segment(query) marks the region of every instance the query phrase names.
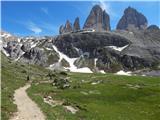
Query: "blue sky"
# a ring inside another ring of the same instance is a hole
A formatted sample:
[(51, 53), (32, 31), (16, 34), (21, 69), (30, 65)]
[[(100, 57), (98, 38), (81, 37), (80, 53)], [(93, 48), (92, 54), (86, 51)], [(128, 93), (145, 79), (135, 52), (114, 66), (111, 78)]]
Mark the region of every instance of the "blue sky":
[(1, 12), (2, 16), (1, 21), (2, 19), (2, 24), (1, 27), (3, 28), (1, 29), (16, 35), (21, 35), (25, 36), (30, 35), (54, 35), (58, 34), (60, 24), (65, 24), (66, 20), (70, 20), (73, 24), (75, 18), (78, 16), (80, 19), (80, 24), (82, 28), (84, 26), (83, 25), (92, 7), (96, 4), (100, 4), (105, 11), (110, 15), (110, 19), (111, 29), (115, 29), (117, 24), (119, 20), (123, 14), (124, 9), (130, 6), (137, 9), (138, 11), (142, 13), (147, 17), (149, 25), (151, 24), (155, 24), (159, 26), (160, 26), (160, 1), (148, 2), (143, 1), (139, 2), (127, 1), (129, 2), (123, 1), (119, 2), (98, 0), (100, 1), (69, 1), (45, 1), (38, 1), (40, 2), (32, 1), (3, 1), (1, 5)]

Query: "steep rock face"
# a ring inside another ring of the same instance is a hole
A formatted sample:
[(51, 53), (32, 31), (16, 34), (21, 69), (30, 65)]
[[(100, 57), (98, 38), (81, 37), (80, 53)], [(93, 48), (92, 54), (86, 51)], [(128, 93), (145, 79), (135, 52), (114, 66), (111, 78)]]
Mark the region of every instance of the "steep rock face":
[(28, 62), (31, 64), (36, 64), (44, 66), (46, 65), (47, 57), (44, 51), (37, 47), (33, 48), (26, 52), (20, 60), (20, 61), (25, 62), (29, 63)]
[(91, 32), (89, 33), (75, 33), (63, 35), (58, 36), (55, 41), (55, 44), (58, 48), (61, 51), (65, 54), (72, 58), (77, 57), (78, 57), (82, 54), (86, 52), (88, 52), (90, 57), (96, 57), (96, 49), (100, 47), (111, 46), (117, 46), (121, 47), (126, 45), (130, 43), (128, 40), (123, 37), (121, 37), (118, 35), (112, 35), (112, 33), (95, 32)]
[(126, 10), (125, 8), (124, 14), (120, 20), (117, 25), (117, 29), (125, 30), (128, 29), (130, 30), (131, 28), (131, 30), (136, 28), (137, 29), (145, 29), (147, 27), (148, 21), (147, 23), (147, 18), (142, 14), (135, 9), (130, 7), (129, 6)]
[(4, 48), (9, 54), (11, 58), (15, 59), (19, 57), (22, 53), (24, 51), (21, 50), (21, 46), (19, 45), (17, 41), (10, 41), (7, 43), (7, 47), (5, 48)]
[(71, 32), (72, 30), (72, 26), (69, 20), (67, 20), (65, 26), (64, 30), (67, 34), (67, 32)]
[(116, 72), (122, 69), (121, 61), (120, 60), (121, 56), (119, 51), (116, 51), (110, 48), (105, 48), (103, 47), (97, 50), (97, 52), (98, 56), (97, 54), (98, 58), (97, 61), (97, 65), (98, 69), (103, 70), (106, 72)]
[[(145, 29), (147, 30), (138, 30), (133, 32), (127, 31), (123, 31), (119, 30), (112, 32), (96, 32), (78, 33), (74, 33), (63, 35), (58, 36), (55, 40), (55, 44), (61, 52), (62, 52), (72, 58), (78, 57), (84, 55), (86, 52), (89, 57), (84, 59), (80, 59), (76, 61), (76, 65), (79, 67), (83, 67), (87, 66), (88, 67), (93, 68), (93, 60), (97, 58), (97, 65), (98, 69), (107, 71), (108, 72), (115, 72), (122, 69), (129, 70), (134, 70), (141, 69), (154, 66), (160, 64), (160, 30), (156, 30), (152, 31)], [(118, 50), (108, 47), (109, 46), (114, 46), (121, 47), (125, 46), (128, 45), (126, 48), (121, 51), (116, 51)]]
[(26, 41), (26, 43), (22, 45), (21, 49), (25, 52), (31, 49), (31, 47), (30, 43), (27, 43)]
[(99, 32), (101, 31), (105, 31), (110, 30), (110, 19), (108, 14), (104, 11), (102, 9), (99, 5), (95, 5), (92, 9), (84, 25), (83, 29), (94, 29), (94, 30)]
[[(68, 33), (73, 31), (72, 25), (69, 20), (67, 20), (65, 26), (61, 25), (59, 29), (59, 34), (61, 34)], [(76, 24), (77, 24), (77, 23), (76, 22)]]
[(77, 17), (74, 22), (73, 27), (73, 31), (77, 31), (80, 30), (79, 17)]
[(128, 31), (117, 31), (113, 32), (119, 35), (124, 37), (129, 40), (132, 44), (120, 53), (126, 56), (121, 59), (123, 59), (122, 62), (125, 67), (129, 68), (133, 68), (133, 69), (142, 67), (146, 66), (145, 67), (157, 66), (156, 65), (160, 64), (160, 30), (151, 30), (145, 29), (147, 30), (137, 30), (132, 32)]

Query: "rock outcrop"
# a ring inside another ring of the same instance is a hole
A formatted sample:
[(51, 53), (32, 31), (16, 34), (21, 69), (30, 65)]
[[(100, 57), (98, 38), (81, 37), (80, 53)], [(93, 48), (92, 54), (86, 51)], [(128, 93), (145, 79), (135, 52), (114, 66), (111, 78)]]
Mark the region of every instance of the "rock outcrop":
[(79, 30), (80, 30), (79, 17), (77, 17), (74, 22), (73, 27), (73, 31), (75, 31), (75, 32)]
[(21, 50), (21, 46), (19, 45), (17, 41), (10, 41), (7, 43), (7, 46), (8, 47), (4, 48), (9, 54), (12, 59), (15, 59), (22, 55), (23, 51)]
[[(121, 47), (129, 44), (130, 43), (129, 40), (125, 39), (125, 38), (118, 35), (114, 35), (109, 33), (99, 32), (92, 32), (88, 33), (84, 33), (86, 34), (80, 33), (76, 33), (66, 34), (62, 36), (58, 36), (55, 41), (55, 45), (57, 46), (60, 51), (64, 51), (62, 52), (72, 58), (78, 57), (82, 54), (86, 52), (88, 52), (91, 58), (92, 57), (96, 57), (95, 50), (100, 47), (111, 46), (117, 46)], [(79, 51), (76, 50), (78, 49)]]
[(32, 64), (37, 64), (43, 66), (45, 66), (46, 65), (47, 57), (44, 51), (37, 47), (35, 47), (26, 52), (25, 53), (21, 59), (20, 60), (20, 61)]
[(26, 42), (26, 43), (22, 45), (21, 49), (25, 52), (26, 52), (31, 49), (31, 44)]
[(127, 30), (140, 29), (144, 29), (146, 28), (148, 23), (147, 19), (143, 14), (139, 12), (135, 9), (130, 7), (129, 6), (126, 10), (125, 8), (124, 14), (120, 20), (117, 25), (117, 29), (123, 30)]
[(99, 32), (102, 31), (106, 31), (110, 30), (110, 19), (108, 14), (104, 11), (102, 9), (99, 5), (95, 5), (92, 9), (84, 25), (83, 29), (94, 29), (94, 30)]

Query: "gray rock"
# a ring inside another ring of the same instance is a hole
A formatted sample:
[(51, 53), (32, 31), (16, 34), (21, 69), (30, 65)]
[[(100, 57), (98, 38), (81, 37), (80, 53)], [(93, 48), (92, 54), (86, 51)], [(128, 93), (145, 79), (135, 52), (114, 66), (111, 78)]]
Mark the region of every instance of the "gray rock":
[(79, 17), (77, 17), (74, 22), (73, 27), (73, 31), (75, 31), (75, 32), (80, 30)]
[(35, 47), (26, 52), (20, 60), (20, 61), (25, 62), (32, 64), (36, 64), (44, 66), (46, 65), (47, 57), (44, 51), (37, 47)]
[(128, 30), (139, 29), (144, 29), (146, 28), (148, 23), (147, 19), (143, 14), (139, 12), (135, 9), (130, 7), (129, 6), (126, 10), (125, 8), (124, 14), (120, 20), (117, 25), (117, 29), (123, 30), (127, 30), (128, 28)]
[(21, 48), (24, 52), (25, 52), (31, 49), (31, 47), (30, 43), (27, 42), (23, 44)]
[(10, 55), (11, 58), (14, 59), (18, 58), (22, 53), (24, 51), (21, 50), (21, 46), (19, 45), (17, 41), (10, 41), (7, 43), (7, 47), (5, 49)]
[(72, 26), (72, 25), (69, 20), (67, 20), (65, 26), (64, 31), (66, 32), (64, 33), (72, 32), (73, 31)]
[(102, 9), (99, 5), (95, 5), (92, 9), (84, 25), (83, 29), (94, 29), (96, 31), (100, 31), (98, 32), (102, 31), (106, 31), (110, 30), (110, 19), (108, 14), (104, 11)]
[[(109, 46), (114, 45), (112, 46), (117, 46), (121, 47), (126, 45), (130, 43), (129, 40), (125, 39), (125, 38), (118, 35), (112, 34), (113, 33), (96, 32), (92, 32), (90, 33), (84, 33), (86, 34), (80, 33), (75, 33), (63, 35), (57, 36), (56, 41), (55, 39), (55, 44), (61, 52), (62, 52), (72, 58), (77, 57), (78, 57), (82, 54), (86, 52), (88, 52), (90, 55), (90, 57), (96, 57), (96, 53), (95, 52), (97, 48), (102, 47)], [(80, 53), (74, 48), (76, 48), (80, 49), (81, 52)]]

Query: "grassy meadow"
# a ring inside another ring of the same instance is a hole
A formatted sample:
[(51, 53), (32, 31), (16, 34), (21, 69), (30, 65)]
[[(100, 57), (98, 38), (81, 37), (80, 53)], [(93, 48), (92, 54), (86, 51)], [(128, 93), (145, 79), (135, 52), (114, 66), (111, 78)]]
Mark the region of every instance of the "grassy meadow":
[[(58, 89), (49, 83), (41, 83), (39, 84), (33, 83), (31, 87), (27, 91), (30, 97), (36, 102), (47, 117), (47, 120), (51, 120), (55, 119), (62, 120), (160, 120), (160, 79), (157, 77), (153, 77), (131, 76), (121, 76), (110, 74), (91, 74), (73, 73), (69, 73), (71, 84), (71, 88), (67, 89)], [(67, 110), (61, 105), (54, 106), (54, 107), (46, 103), (44, 103), (43, 98), (47, 96), (51, 96), (53, 100), (63, 101), (65, 105), (69, 105), (79, 110), (74, 114)]]

